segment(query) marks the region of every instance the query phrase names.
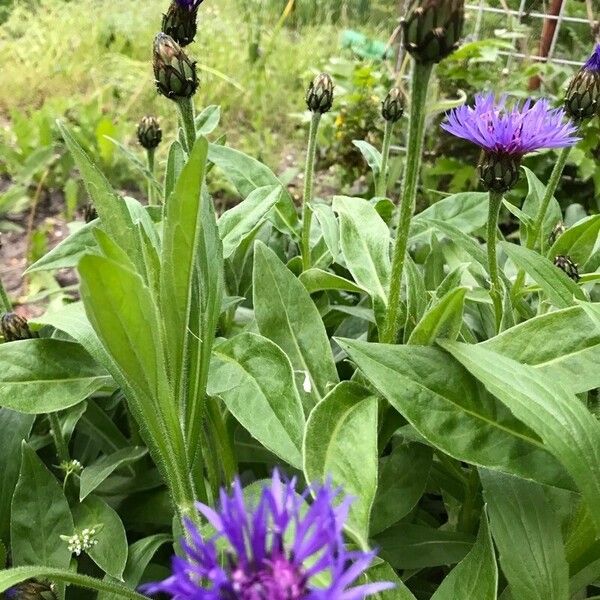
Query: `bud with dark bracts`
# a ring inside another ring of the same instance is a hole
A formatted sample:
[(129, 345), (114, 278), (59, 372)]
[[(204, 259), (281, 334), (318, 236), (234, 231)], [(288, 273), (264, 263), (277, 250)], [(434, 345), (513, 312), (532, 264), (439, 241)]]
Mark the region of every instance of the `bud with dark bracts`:
[(334, 93), (334, 85), (330, 76), (326, 73), (320, 73), (310, 84), (306, 96), (306, 102), (309, 110), (314, 113), (323, 114), (330, 111), (333, 105)]
[(576, 282), (580, 281), (580, 277), (578, 269), (578, 265), (574, 262), (567, 256), (561, 255), (557, 255), (554, 260), (554, 265), (563, 271), (569, 277)]
[(440, 62), (458, 48), (463, 29), (465, 16), (464, 0), (413, 0), (406, 16), (402, 21), (404, 36), (404, 46), (417, 62), (425, 64), (431, 64)]
[(160, 32), (155, 38), (153, 64), (155, 78), (158, 91), (167, 98), (174, 100), (187, 99), (192, 97), (198, 88), (198, 82), (195, 62), (191, 61), (179, 44), (172, 37)]
[(27, 320), (13, 312), (7, 312), (0, 319), (0, 333), (6, 342), (10, 342), (28, 339), (35, 337), (29, 327)]
[(192, 43), (197, 33), (197, 18), (198, 10), (202, 0), (193, 0), (189, 1), (181, 0), (172, 0), (167, 12), (163, 15), (162, 26), (162, 32), (172, 37), (180, 46), (184, 47)]
[(137, 132), (137, 138), (142, 147), (148, 150), (155, 150), (162, 140), (162, 131), (158, 119), (152, 116), (144, 116), (138, 125)]
[(384, 120), (393, 123), (398, 122), (402, 117), (404, 113), (405, 101), (404, 94), (400, 88), (395, 87), (391, 89), (382, 103), (381, 114)]

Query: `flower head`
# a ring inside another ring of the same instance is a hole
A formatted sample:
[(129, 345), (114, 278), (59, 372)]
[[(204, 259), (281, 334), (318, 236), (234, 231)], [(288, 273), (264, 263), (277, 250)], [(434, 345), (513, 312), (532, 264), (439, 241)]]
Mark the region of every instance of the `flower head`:
[(0, 318), (0, 333), (6, 342), (17, 341), (34, 338), (36, 336), (31, 332), (27, 320), (14, 312), (9, 312), (4, 314)]
[(155, 38), (154, 45), (153, 67), (158, 91), (169, 99), (178, 100), (185, 98), (192, 98), (198, 86), (198, 81), (196, 71), (196, 63), (190, 60), (179, 44), (172, 37), (160, 32)]
[(137, 134), (138, 140), (141, 146), (148, 150), (153, 150), (157, 148), (162, 139), (162, 131), (158, 119), (152, 116), (145, 116), (140, 121), (137, 128)]
[(162, 26), (162, 32), (172, 37), (180, 46), (184, 47), (192, 43), (197, 33), (197, 15), (199, 7), (203, 0), (172, 0), (167, 12), (163, 15)]
[(565, 98), (565, 109), (568, 115), (577, 121), (589, 119), (600, 113), (600, 44), (598, 44), (589, 59), (575, 75), (569, 85)]
[(479, 146), (486, 152), (521, 157), (528, 153), (544, 148), (558, 148), (573, 145), (580, 139), (576, 137), (577, 127), (565, 118), (565, 112), (561, 109), (552, 109), (545, 98), (534, 103), (530, 98), (523, 103), (517, 103), (511, 108), (507, 107), (507, 97), (503, 95), (497, 103), (493, 94), (478, 94), (475, 99), (475, 107), (470, 107), (465, 105), (450, 111), (441, 128), (456, 136), (470, 141)]
[[(165, 593), (178, 600), (358, 600), (391, 587), (390, 583), (372, 583), (351, 587), (372, 561), (375, 553), (349, 552), (344, 545), (342, 530), (350, 503), (347, 498), (334, 507), (341, 493), (329, 484), (312, 490), (314, 501), (307, 507), (305, 502), (311, 489), (300, 496), (295, 493), (295, 480), (285, 483), (275, 471), (270, 486), (264, 488), (255, 509), (250, 511), (243, 496), (240, 482), (236, 481), (231, 495), (221, 492), (219, 513), (200, 503), (198, 509), (218, 533), (207, 540), (190, 521), (186, 524), (189, 540), (182, 543), (186, 557), (174, 557), (172, 576), (162, 582), (145, 586), (144, 593)], [(225, 560), (220, 562), (217, 547), (224, 542), (227, 546)]]
[(310, 83), (306, 95), (306, 100), (307, 106), (311, 112), (323, 114), (330, 111), (332, 107), (334, 98), (334, 84), (332, 79), (328, 73), (321, 73)]

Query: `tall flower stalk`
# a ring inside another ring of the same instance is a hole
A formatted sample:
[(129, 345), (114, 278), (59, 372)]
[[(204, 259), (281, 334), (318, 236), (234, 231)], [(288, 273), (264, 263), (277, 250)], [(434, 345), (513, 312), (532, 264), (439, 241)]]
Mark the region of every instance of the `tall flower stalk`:
[(497, 330), (499, 331), (502, 314), (502, 289), (498, 274), (496, 244), (498, 217), (503, 195), (518, 183), (521, 161), (525, 154), (544, 148), (567, 148), (579, 141), (576, 136), (577, 128), (573, 123), (566, 119), (564, 110), (551, 108), (548, 101), (544, 99), (534, 103), (530, 100), (507, 107), (507, 97), (503, 96), (497, 102), (493, 94), (476, 95), (474, 107), (462, 106), (450, 112), (441, 127), (458, 137), (468, 140), (482, 148), (482, 158), (479, 166), (480, 178), (483, 186), (489, 193), (489, 214), (487, 235), (489, 272), (491, 280), (490, 295), (493, 302)]
[(388, 166), (391, 143), (394, 126), (402, 117), (404, 112), (404, 99), (402, 90), (394, 86), (387, 95), (382, 103), (381, 114), (385, 122), (384, 136), (382, 148), (382, 153), (381, 168), (376, 186), (376, 194), (379, 198), (387, 196), (388, 179)]
[(311, 205), (313, 197), (315, 162), (318, 130), (322, 115), (331, 110), (333, 104), (334, 86), (331, 78), (327, 73), (322, 73), (311, 82), (307, 91), (306, 98), (307, 107), (312, 113), (309, 131), (308, 145), (304, 178), (304, 187), (302, 211), (302, 228), (301, 249), (303, 270), (308, 270), (311, 266), (311, 252), (310, 237), (312, 221), (312, 209)]
[[(216, 532), (212, 537), (205, 538), (194, 524), (187, 522), (188, 541), (182, 542), (183, 554), (173, 558), (172, 575), (164, 581), (143, 587), (145, 594), (164, 593), (177, 600), (218, 600), (226, 598), (249, 600), (360, 600), (394, 586), (390, 583), (380, 582), (355, 585), (358, 579), (370, 565), (376, 555), (372, 552), (348, 551), (343, 540), (343, 529), (351, 502), (328, 484), (308, 490), (301, 495), (296, 492), (296, 481), (283, 482), (276, 470), (270, 485), (264, 487), (255, 509), (251, 510), (246, 503), (239, 479), (234, 483), (231, 495), (221, 490), (219, 511), (198, 503), (197, 508)], [(227, 559), (221, 561), (219, 548), (225, 550)], [(311, 492), (314, 498), (309, 507), (305, 502)]]
[(414, 214), (424, 139), (428, 89), (434, 64), (438, 63), (454, 51), (458, 46), (464, 23), (464, 0), (413, 0), (409, 11), (403, 23), (405, 49), (412, 55), (414, 62), (411, 88), (410, 115), (406, 162), (392, 263), (391, 278), (386, 319), (380, 341), (387, 343), (396, 343), (401, 326), (401, 314), (400, 305), (403, 273), (411, 221)]
[(148, 183), (148, 203), (151, 205), (155, 204), (155, 199), (154, 188), (152, 180), (155, 170), (155, 152), (162, 139), (162, 131), (159, 122), (155, 117), (149, 116), (144, 116), (140, 122), (137, 129), (137, 135), (139, 143), (146, 151), (148, 168), (150, 175)]

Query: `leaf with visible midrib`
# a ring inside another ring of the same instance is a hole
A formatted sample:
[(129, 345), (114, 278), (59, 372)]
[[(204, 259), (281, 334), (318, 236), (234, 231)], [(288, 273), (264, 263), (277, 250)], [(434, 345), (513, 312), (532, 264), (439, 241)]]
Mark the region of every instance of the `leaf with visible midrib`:
[(344, 339), (338, 341), (363, 373), (381, 394), (433, 445), (456, 459), (569, 488), (573, 485), (560, 463), (548, 452), (535, 434), (511, 415), (510, 411), (484, 391), (461, 365), (437, 348), (412, 346), (394, 346)]
[(539, 435), (547, 448), (565, 467), (582, 493), (593, 515), (596, 528), (600, 534), (600, 512), (594, 509), (600, 505), (600, 424), (577, 397), (562, 386), (560, 382), (538, 372), (533, 368), (519, 363), (482, 347), (453, 342), (439, 341), (440, 345), (458, 360), (485, 385), (487, 389), (506, 405), (514, 415)]

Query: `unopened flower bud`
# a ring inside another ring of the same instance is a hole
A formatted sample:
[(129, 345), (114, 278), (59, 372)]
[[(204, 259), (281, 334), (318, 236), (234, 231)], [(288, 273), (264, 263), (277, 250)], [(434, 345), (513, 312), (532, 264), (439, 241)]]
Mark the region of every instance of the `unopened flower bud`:
[(160, 143), (162, 139), (162, 131), (158, 119), (152, 116), (144, 116), (138, 125), (137, 132), (138, 140), (142, 147), (148, 150), (154, 150)]
[(85, 206), (83, 210), (83, 215), (85, 223), (89, 223), (98, 218), (98, 214), (96, 208), (92, 202), (88, 202)]
[(6, 591), (6, 597), (12, 600), (57, 600), (57, 596), (55, 592), (55, 585), (47, 582), (40, 582), (32, 580), (22, 583)]
[(600, 44), (596, 46), (592, 55), (581, 69), (575, 75), (570, 84), (565, 97), (565, 110), (570, 117), (577, 121), (589, 119), (600, 113)]
[(34, 338), (34, 336), (29, 327), (27, 320), (13, 312), (9, 312), (4, 314), (0, 319), (0, 333), (4, 338), (6, 342), (10, 342)]
[(417, 62), (427, 64), (438, 63), (458, 48), (463, 29), (465, 15), (464, 10), (464, 0), (413, 0), (406, 16), (402, 21), (404, 33), (404, 46)]
[(578, 269), (578, 265), (571, 260), (568, 256), (558, 255), (554, 260), (554, 265), (560, 269), (568, 275), (573, 281), (578, 282), (580, 279), (580, 277)]
[(382, 103), (381, 114), (384, 119), (389, 122), (394, 123), (398, 122), (403, 117), (405, 103), (404, 99), (404, 95), (401, 89), (397, 87), (391, 89)]
[(552, 246), (561, 235), (566, 231), (566, 227), (562, 221), (559, 221), (554, 228), (549, 237), (549, 245)]
[(519, 177), (520, 157), (514, 155), (485, 152), (478, 167), (482, 184), (486, 190), (498, 193), (504, 193), (511, 189), (517, 184)]
[(154, 43), (154, 54), (153, 65), (155, 78), (158, 91), (169, 99), (176, 100), (192, 97), (197, 90), (198, 84), (195, 62), (191, 61), (178, 43), (169, 36), (160, 32), (156, 37)]
[(197, 17), (198, 9), (203, 0), (172, 0), (167, 13), (163, 15), (162, 28), (162, 32), (171, 37), (181, 46), (184, 47), (192, 43), (197, 32)]
[(309, 110), (315, 113), (323, 114), (330, 111), (333, 105), (334, 91), (334, 85), (330, 76), (326, 73), (320, 73), (310, 84), (306, 96), (306, 102)]

